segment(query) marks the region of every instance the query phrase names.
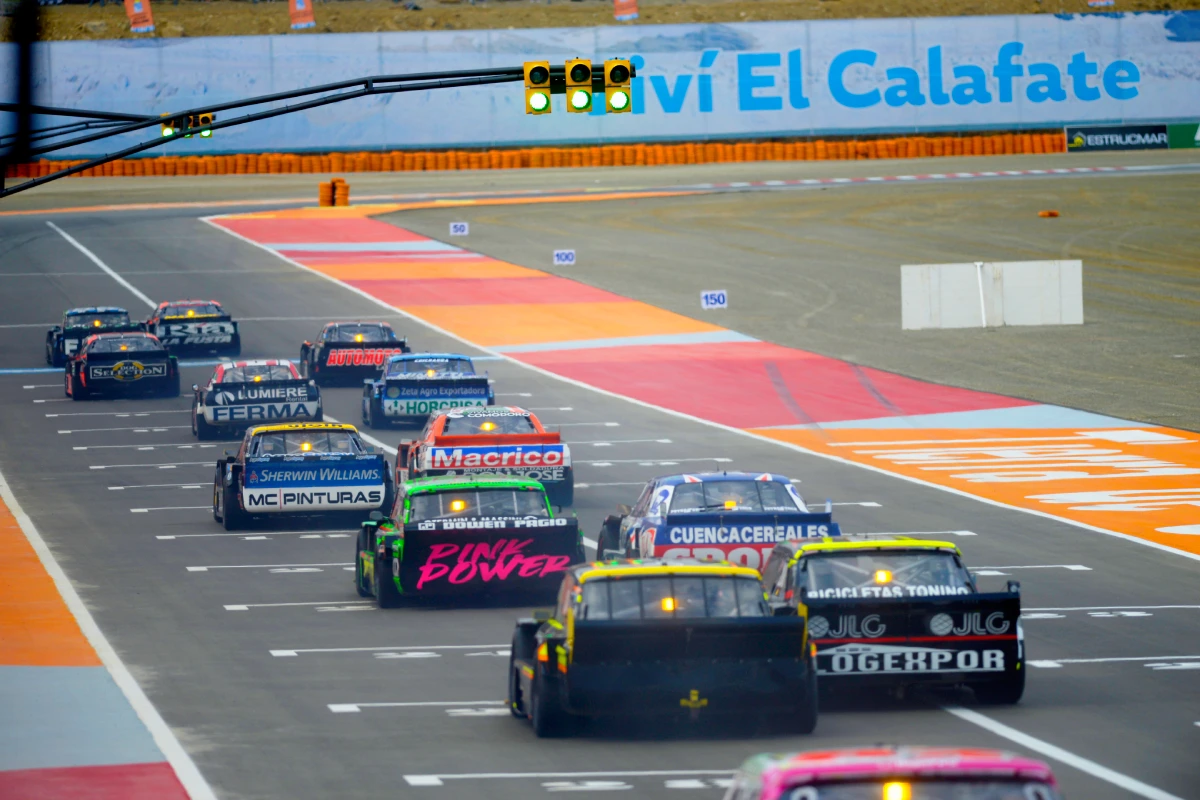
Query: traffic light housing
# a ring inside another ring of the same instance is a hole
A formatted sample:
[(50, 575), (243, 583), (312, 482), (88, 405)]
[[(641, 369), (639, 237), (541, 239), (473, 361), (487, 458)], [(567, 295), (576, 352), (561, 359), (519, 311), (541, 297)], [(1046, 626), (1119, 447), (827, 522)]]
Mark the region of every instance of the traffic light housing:
[[(211, 126), (215, 119), (215, 114), (209, 113), (201, 113), (164, 119), (160, 124), (160, 132), (163, 137), (172, 137), (185, 130), (193, 130), (207, 126)], [(212, 130), (208, 128), (199, 132), (199, 137), (208, 138), (212, 136)], [(184, 138), (192, 138), (194, 134), (189, 132), (184, 134)]]
[(215, 115), (211, 113), (200, 113), (202, 114), (193, 115), (190, 121), (189, 127), (205, 127), (205, 129), (200, 131), (199, 136), (203, 138), (210, 138), (212, 135), (212, 129), (204, 126), (210, 126), (215, 120)]
[(606, 108), (607, 113), (626, 113), (631, 111), (631, 80), (632, 72), (629, 59), (607, 59), (604, 65), (604, 77)]
[(164, 119), (160, 124), (160, 130), (162, 137), (170, 137), (187, 128), (187, 117), (178, 117), (174, 118)]
[(550, 66), (548, 61), (524, 62), (526, 114), (545, 114), (551, 112), (551, 85)]
[(592, 68), (590, 60), (577, 58), (567, 60), (564, 67), (567, 102), (567, 111), (573, 113), (589, 113), (592, 109)]

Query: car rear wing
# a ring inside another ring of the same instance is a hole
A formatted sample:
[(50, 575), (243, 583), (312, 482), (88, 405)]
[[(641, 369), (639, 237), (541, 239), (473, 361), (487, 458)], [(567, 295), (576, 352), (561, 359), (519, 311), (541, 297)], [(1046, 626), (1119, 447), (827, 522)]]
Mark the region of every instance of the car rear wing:
[(81, 339), (94, 334), (101, 333), (146, 332), (146, 326), (145, 322), (130, 322), (129, 324), (117, 325), (108, 325), (99, 327), (82, 325), (60, 328), (63, 338), (76, 338)]
[(741, 660), (794, 659), (804, 658), (805, 621), (801, 616), (773, 617), (616, 620), (576, 621), (574, 628), (573, 663), (578, 664), (620, 664), (676, 661), (690, 659), (737, 659)]
[(219, 383), (212, 389), (205, 392), (204, 401), (205, 406), (249, 405), (277, 403), (314, 401), (320, 399), (320, 392), (313, 381), (306, 379), (289, 379), (255, 382)]
[[(998, 593), (974, 593), (964, 587), (931, 587), (895, 587), (895, 591), (903, 591), (906, 596), (901, 598), (851, 597), (830, 597), (824, 592), (806, 592), (803, 601), (807, 606), (812, 636), (818, 643), (883, 638), (893, 641), (900, 639), (923, 643), (963, 641), (1015, 640), (1020, 613), (1020, 596), (1017, 591)], [(866, 587), (871, 593), (884, 587)], [(965, 590), (966, 594), (949, 594)]]
[(325, 342), (323, 346), (323, 366), (334, 368), (343, 367), (374, 367), (380, 370), (391, 357), (411, 352), (406, 339), (387, 342)]
[(561, 435), (557, 433), (533, 434), (473, 435), (461, 435), (437, 436), (432, 439), (432, 446), (441, 448), (458, 447), (477, 447), (561, 444)]
[[(750, 536), (762, 537), (757, 542), (773, 541), (777, 542), (804, 538), (840, 535), (840, 525), (833, 521), (831, 509), (821, 512), (788, 512), (784, 513), (762, 512), (669, 513), (658, 530), (655, 540), (656, 544), (748, 544), (756, 541), (746, 539), (746, 529), (750, 530)], [(721, 541), (722, 536), (729, 538), (731, 530), (737, 535), (728, 541)]]
[(404, 527), (404, 545), (399, 577), (403, 591), (416, 594), (465, 595), (501, 592), (551, 591), (560, 583), (564, 570), (582, 559), (578, 522), (571, 517), (530, 519), (491, 519), (487, 518), (436, 520), (412, 523)]

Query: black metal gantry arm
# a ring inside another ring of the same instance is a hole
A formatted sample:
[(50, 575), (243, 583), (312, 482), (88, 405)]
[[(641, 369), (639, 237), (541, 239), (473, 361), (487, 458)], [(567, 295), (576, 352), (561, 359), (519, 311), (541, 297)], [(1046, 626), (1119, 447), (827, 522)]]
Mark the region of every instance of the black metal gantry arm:
[[(121, 115), (107, 116), (106, 112), (79, 112), (78, 116), (97, 117), (103, 114), (115, 124), (102, 130), (67, 140), (28, 149), (24, 155), (33, 157), (111, 137), (158, 126), (162, 120), (184, 118), (332, 92), (313, 99), (196, 127), (182, 127), (169, 136), (160, 136), (124, 149), (0, 191), (1, 198), (122, 158), (150, 149), (178, 138), (221, 129), (366, 96), (523, 81), (523, 67), (510, 67), (368, 77), (266, 95), (167, 114), (160, 117)], [(62, 136), (68, 131), (62, 130), (57, 134), (48, 134), (46, 129), (43, 136)], [(0, 110), (12, 110), (12, 104), (6, 104)], [(124, 117), (131, 121), (112, 120), (115, 116)], [(56, 110), (46, 109), (45, 113), (52, 114)]]

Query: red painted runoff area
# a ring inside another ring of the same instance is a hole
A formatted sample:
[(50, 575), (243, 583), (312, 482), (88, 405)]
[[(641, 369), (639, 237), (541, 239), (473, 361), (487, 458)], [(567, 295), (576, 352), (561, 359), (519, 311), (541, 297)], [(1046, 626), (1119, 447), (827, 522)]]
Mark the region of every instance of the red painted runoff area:
[(612, 303), (626, 303), (627, 298), (574, 281), (557, 277), (535, 277), (530, 278), (398, 280), (346, 280), (345, 282), (397, 307), (453, 305), (531, 304)]
[(189, 796), (180, 783), (168, 762), (0, 771), (0, 800), (31, 800), (35, 798), (71, 798), (75, 800), (188, 800)]
[(260, 243), (345, 243), (427, 241), (426, 237), (403, 229), (365, 218), (344, 217), (331, 219), (311, 218), (296, 219), (264, 217), (254, 218), (234, 217), (222, 219), (221, 226)]

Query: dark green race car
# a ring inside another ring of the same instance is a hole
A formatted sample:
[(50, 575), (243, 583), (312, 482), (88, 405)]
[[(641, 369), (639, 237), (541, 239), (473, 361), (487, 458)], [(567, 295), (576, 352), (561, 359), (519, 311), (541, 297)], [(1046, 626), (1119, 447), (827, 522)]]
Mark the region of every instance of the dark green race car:
[(492, 597), (500, 595), (544, 602), (552, 599), (568, 566), (585, 560), (577, 519), (553, 515), (541, 482), (505, 476), (478, 475), (423, 478), (403, 483), (388, 517), (377, 511), (362, 526), (357, 540), (355, 580), (359, 596), (376, 598), (381, 608), (392, 608), (413, 597)]

